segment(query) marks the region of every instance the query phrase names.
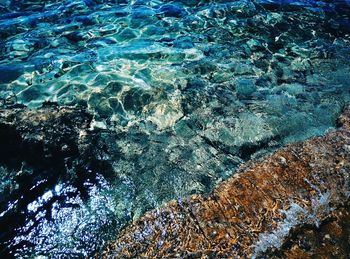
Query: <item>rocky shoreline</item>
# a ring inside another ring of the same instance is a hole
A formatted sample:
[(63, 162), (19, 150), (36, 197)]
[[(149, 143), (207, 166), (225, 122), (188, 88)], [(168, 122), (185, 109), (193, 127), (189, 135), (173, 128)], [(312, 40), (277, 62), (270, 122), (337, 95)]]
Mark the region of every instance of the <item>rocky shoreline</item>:
[[(218, 189), (209, 197), (215, 187), (232, 176), (241, 165), (249, 162), (252, 169), (264, 157), (289, 144), (323, 135), (333, 128), (344, 106), (350, 104), (350, 2), (346, 0), (335, 1), (227, 0), (170, 0), (46, 0), (0, 0), (0, 258), (22, 257), (77, 258), (92, 257), (120, 235), (120, 231), (149, 212), (175, 199), (181, 199), (170, 208), (177, 215), (182, 215), (196, 231), (204, 216), (196, 223), (188, 214), (193, 206), (219, 206), (211, 200), (222, 195)], [(264, 229), (249, 236), (249, 240), (267, 249), (261, 254), (278, 253), (261, 240), (272, 238), (271, 232), (283, 221), (284, 213), (279, 211), (285, 204), (278, 204), (277, 210), (280, 221)], [(279, 251), (292, 247), (292, 242), (300, 242), (298, 232), (312, 236), (310, 225), (294, 233)], [(218, 242), (217, 251), (208, 245), (211, 238), (203, 237), (203, 247), (215, 255), (221, 251), (228, 253)], [(268, 173), (256, 176), (263, 182), (270, 188), (275, 184)], [(181, 240), (177, 244), (194, 257), (199, 248), (187, 249)], [(328, 201), (328, 191), (322, 190), (315, 199)], [(291, 208), (301, 213), (303, 206), (293, 199)], [(222, 215), (218, 220), (225, 230), (231, 228)], [(334, 218), (343, 218), (339, 211), (335, 210)], [(259, 254), (255, 248), (243, 253)], [(243, 248), (249, 243), (238, 240)], [(214, 221), (213, 232), (219, 233)], [(207, 231), (206, 223), (202, 224), (203, 231)], [(288, 155), (284, 156), (289, 169)], [(203, 212), (215, 215), (210, 209)], [(309, 155), (298, 143), (300, 150)], [(137, 254), (143, 256), (141, 247)]]
[[(262, 159), (247, 162), (238, 170), (236, 174), (220, 185), (209, 195), (194, 195), (168, 203), (160, 208), (147, 213), (122, 231), (118, 236), (98, 257), (146, 258), (159, 257), (237, 257), (306, 258), (317, 255), (331, 255), (338, 258), (345, 258), (350, 250), (348, 241), (350, 230), (349, 198), (350, 190), (349, 180), (350, 164), (350, 107), (347, 107), (338, 120), (338, 128), (321, 137), (316, 137), (303, 142), (291, 144)], [(2, 176), (5, 170), (11, 179), (2, 183), (1, 190), (1, 228), (5, 230), (1, 236), (1, 254), (9, 254), (18, 247), (23, 246), (24, 240), (10, 247), (9, 242), (18, 235), (18, 230), (30, 220), (35, 220), (27, 231), (34, 229), (39, 225), (43, 217), (55, 221), (51, 214), (55, 204), (60, 204), (64, 208), (68, 196), (78, 195), (87, 201), (89, 198), (88, 188), (84, 185), (88, 179), (94, 180), (96, 172), (102, 173), (104, 177), (115, 177), (113, 170), (114, 157), (106, 157), (106, 142), (118, 138), (116, 134), (91, 129), (92, 117), (82, 109), (61, 107), (48, 103), (40, 109), (31, 110), (22, 107), (0, 110), (0, 143), (4, 148), (1, 152)], [(33, 202), (60, 181), (66, 181), (77, 187), (74, 193), (66, 193), (50, 198), (35, 212), (28, 209)]]
[(173, 201), (162, 207), (148, 213), (128, 227), (124, 229), (115, 241), (111, 243), (99, 257), (110, 258), (222, 258), (234, 257), (239, 258), (287, 258), (310, 258), (314, 256), (325, 256), (337, 258), (346, 258), (350, 250), (349, 241), (349, 207), (350, 185), (349, 181), (350, 165), (350, 109), (348, 106), (338, 120), (339, 128), (331, 131), (322, 137), (316, 137), (306, 141), (292, 144), (259, 161), (251, 161), (241, 167), (235, 175), (220, 185), (208, 196), (194, 195), (182, 200)]

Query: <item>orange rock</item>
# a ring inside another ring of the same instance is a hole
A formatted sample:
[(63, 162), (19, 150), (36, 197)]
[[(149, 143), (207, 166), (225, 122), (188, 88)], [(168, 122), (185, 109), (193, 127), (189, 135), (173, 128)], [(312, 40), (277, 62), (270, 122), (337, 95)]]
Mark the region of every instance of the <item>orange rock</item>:
[[(315, 240), (319, 237), (318, 228), (324, 229), (324, 236), (331, 239), (336, 235), (338, 240), (349, 234), (348, 229), (342, 233), (341, 222), (350, 220), (347, 203), (349, 199), (350, 191), (349, 175), (350, 169), (350, 108), (347, 108), (338, 120), (342, 127), (330, 132), (326, 135), (290, 145), (259, 161), (252, 161), (241, 167), (235, 175), (217, 187), (208, 197), (195, 195), (177, 202), (173, 201), (161, 208), (150, 212), (122, 231), (115, 241), (109, 244), (100, 256), (107, 258), (123, 258), (127, 257), (156, 258), (192, 257), (199, 258), (237, 258), (258, 257), (264, 255), (285, 258), (309, 258), (317, 254), (324, 255), (329, 248), (336, 257), (336, 251), (341, 252), (337, 256), (342, 257), (348, 248), (335, 249), (331, 242), (326, 242), (324, 246)], [(303, 236), (309, 238), (312, 247), (308, 250), (297, 242)], [(296, 230), (303, 234), (299, 237), (292, 237)], [(334, 219), (329, 223), (329, 218)]]

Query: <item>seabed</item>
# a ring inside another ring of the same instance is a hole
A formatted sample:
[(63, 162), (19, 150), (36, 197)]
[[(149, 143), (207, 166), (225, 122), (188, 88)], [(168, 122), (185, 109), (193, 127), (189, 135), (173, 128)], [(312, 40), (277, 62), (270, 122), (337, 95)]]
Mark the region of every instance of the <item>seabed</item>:
[[(350, 254), (349, 243), (349, 148), (348, 107), (350, 100), (350, 3), (346, 0), (329, 1), (259, 0), (212, 1), (192, 0), (62, 0), (0, 0), (0, 257), (125, 257), (280, 257), (331, 256), (344, 259)], [(188, 232), (177, 232), (168, 225), (181, 227), (188, 224)], [(242, 215), (232, 212), (232, 203), (242, 208)], [(279, 164), (276, 169), (268, 161)], [(263, 165), (272, 170), (264, 172)], [(221, 199), (231, 205), (223, 206)], [(229, 197), (224, 191), (229, 187)]]

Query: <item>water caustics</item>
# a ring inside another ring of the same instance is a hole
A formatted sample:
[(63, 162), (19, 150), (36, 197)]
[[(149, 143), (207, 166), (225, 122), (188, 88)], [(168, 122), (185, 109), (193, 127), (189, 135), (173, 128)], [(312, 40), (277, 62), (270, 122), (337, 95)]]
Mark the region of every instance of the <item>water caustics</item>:
[[(88, 199), (81, 199), (78, 187), (68, 182), (56, 182), (27, 207), (28, 218), (16, 237), (5, 243), (14, 255), (78, 256), (91, 256), (116, 235), (123, 226), (143, 213), (171, 199), (177, 199), (193, 193), (207, 193), (218, 183), (232, 174), (239, 164), (247, 160), (257, 158), (287, 143), (322, 134), (335, 125), (335, 120), (344, 105), (350, 102), (350, 7), (348, 1), (275, 1), (271, 0), (207, 1), (194, 0), (180, 1), (142, 0), (127, 1), (119, 0), (21, 1), (0, 1), (0, 95), (3, 106), (22, 104), (35, 109), (47, 101), (56, 102), (60, 105), (80, 107), (93, 115), (92, 130), (104, 130), (118, 137), (106, 138), (107, 159), (113, 160), (113, 169), (107, 176), (97, 171), (93, 184), (87, 180)], [(9, 188), (15, 188), (11, 174), (1, 169), (1, 194)], [(0, 219), (15, 205), (15, 201), (5, 201), (1, 204)]]

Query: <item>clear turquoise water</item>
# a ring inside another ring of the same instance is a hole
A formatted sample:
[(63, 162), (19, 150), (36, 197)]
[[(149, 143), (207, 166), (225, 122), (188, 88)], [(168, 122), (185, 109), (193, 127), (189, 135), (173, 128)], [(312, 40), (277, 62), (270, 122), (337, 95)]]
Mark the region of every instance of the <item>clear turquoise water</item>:
[[(114, 167), (108, 176), (96, 172), (97, 183), (86, 183), (90, 198), (86, 201), (80, 197), (78, 187), (66, 182), (57, 182), (27, 207), (27, 213), (36, 213), (35, 225), (29, 218), (13, 240), (3, 242), (15, 255), (90, 256), (116, 235), (123, 226), (143, 213), (169, 200), (184, 197), (193, 193), (208, 193), (216, 184), (230, 176), (238, 165), (249, 159), (255, 159), (285, 144), (322, 134), (335, 125), (335, 120), (344, 105), (349, 103), (350, 75), (350, 9), (348, 1), (270, 1), (266, 0), (216, 1), (162, 1), (158, 0), (120, 1), (85, 0), (59, 1), (34, 1), (0, 1), (0, 96), (7, 107), (17, 103), (33, 108), (39, 108), (44, 101), (52, 101), (62, 105), (85, 107), (94, 115), (93, 130), (103, 129), (118, 136), (106, 141)], [(49, 209), (52, 213), (51, 220), (39, 215), (39, 210), (55, 196), (67, 197), (66, 204), (76, 204), (74, 207), (54, 203)], [(8, 208), (17, 204), (9, 202), (0, 210), (0, 223)], [(1, 178), (3, 186), (14, 180), (5, 175)]]

